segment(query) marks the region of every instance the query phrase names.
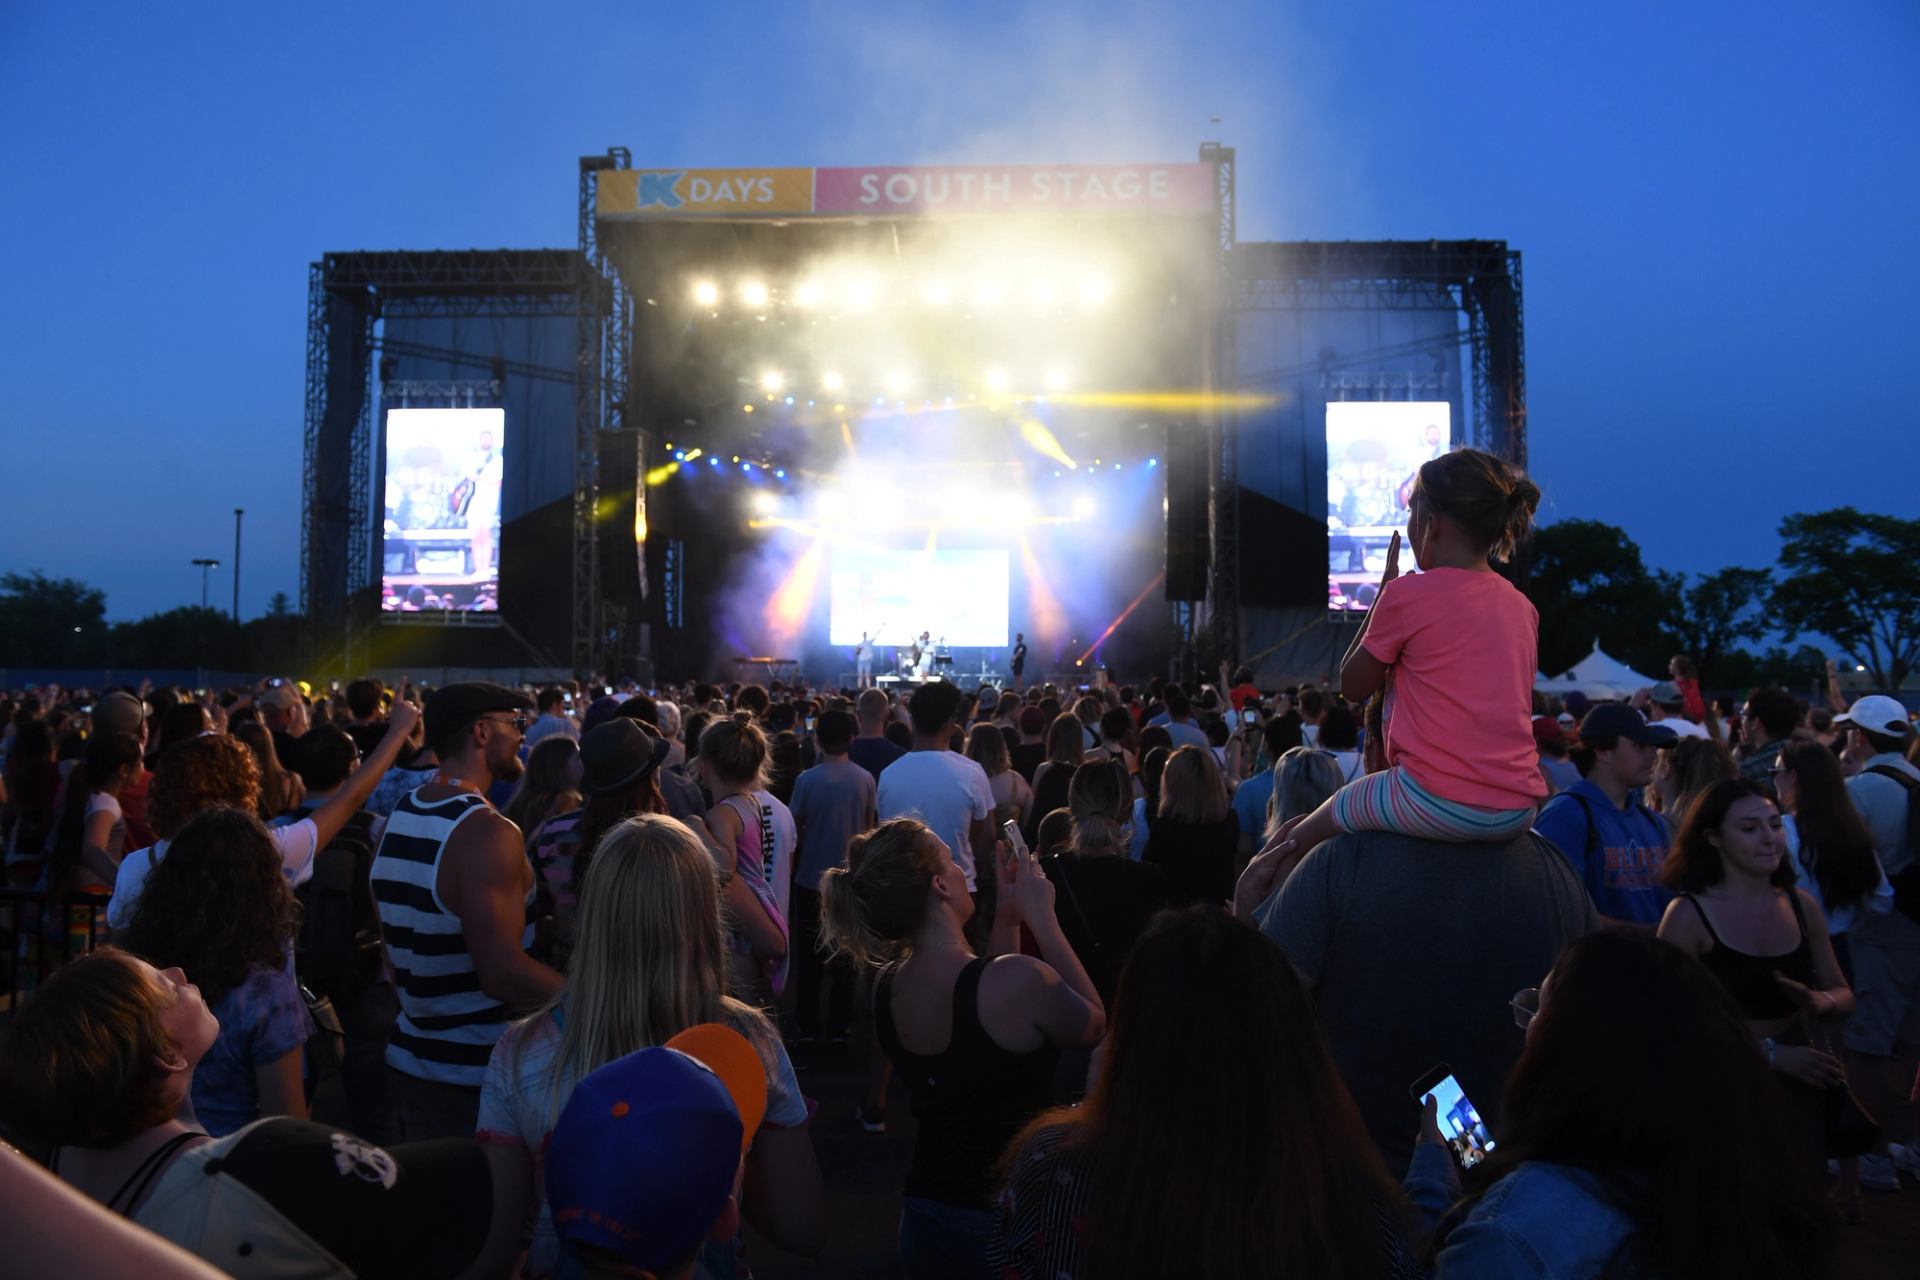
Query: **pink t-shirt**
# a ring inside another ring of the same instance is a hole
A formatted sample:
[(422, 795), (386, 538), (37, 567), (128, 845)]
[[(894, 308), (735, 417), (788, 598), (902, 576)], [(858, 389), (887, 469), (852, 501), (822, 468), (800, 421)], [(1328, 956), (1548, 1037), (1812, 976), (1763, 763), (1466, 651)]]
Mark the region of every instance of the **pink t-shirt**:
[(1497, 573), (1443, 568), (1389, 582), (1374, 604), (1363, 644), (1372, 657), (1390, 666), (1385, 726), (1388, 762), (1402, 767), (1423, 787), (1448, 801), (1490, 809), (1518, 809), (1534, 803), (1546, 794), (1531, 730), (1531, 694), (1537, 655), (1538, 613), (1524, 595)]

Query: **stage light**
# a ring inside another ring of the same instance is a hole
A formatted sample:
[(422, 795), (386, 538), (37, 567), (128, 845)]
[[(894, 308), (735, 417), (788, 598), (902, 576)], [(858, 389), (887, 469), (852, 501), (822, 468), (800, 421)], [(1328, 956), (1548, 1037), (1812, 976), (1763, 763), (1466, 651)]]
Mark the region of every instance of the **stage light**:
[(674, 457), (676, 461), (682, 461), (685, 459), (685, 455), (684, 451), (676, 451)]
[(761, 492), (752, 496), (751, 504), (754, 511), (763, 516), (771, 516), (778, 510), (778, 499), (773, 493)]
[(786, 406), (793, 406), (795, 402), (795, 398), (790, 395), (785, 397), (784, 402)]
[(769, 291), (765, 284), (756, 280), (750, 280), (743, 283), (740, 288), (740, 296), (743, 303), (749, 307), (758, 308), (765, 307), (769, 299)]
[(784, 480), (787, 473), (782, 469), (776, 469), (775, 476), (778, 479)]
[(712, 307), (718, 304), (720, 297), (720, 292), (717, 286), (710, 281), (701, 280), (695, 282), (692, 287), (692, 297), (694, 302), (701, 307)]
[(997, 306), (1003, 299), (1003, 291), (997, 282), (989, 280), (976, 286), (973, 291), (972, 298), (975, 304), (983, 308)]
[(1047, 390), (1054, 392), (1062, 391), (1067, 387), (1069, 379), (1067, 373), (1064, 369), (1056, 367), (1048, 370), (1045, 374), (1043, 380)]
[(952, 294), (950, 289), (944, 281), (936, 280), (927, 283), (923, 289), (923, 297), (930, 306), (943, 307), (949, 305), (952, 300)]
[(824, 301), (824, 287), (816, 281), (808, 280), (798, 284), (794, 291), (793, 298), (796, 305), (805, 309), (817, 308)]
[(1085, 278), (1080, 282), (1079, 293), (1081, 301), (1086, 305), (1095, 306), (1105, 303), (1111, 297), (1111, 285), (1103, 276), (1093, 275)]
[(750, 403), (745, 403), (743, 406), (743, 413), (750, 414), (754, 412), (754, 406)]
[(1075, 500), (1072, 507), (1073, 513), (1076, 518), (1084, 520), (1090, 518), (1095, 514), (1096, 508), (1095, 504), (1090, 497), (1082, 496)]
[(703, 456), (703, 450), (697, 447), (687, 452), (684, 461), (694, 461)]
[(830, 392), (838, 392), (844, 388), (844, 378), (839, 372), (830, 370), (823, 373), (821, 377), (821, 386), (823, 390)]
[(733, 455), (731, 459), (732, 462), (737, 464), (741, 462), (741, 458), (737, 455)]
[(1146, 462), (1147, 468), (1157, 468), (1158, 463), (1157, 458), (1151, 457)]
[(856, 311), (865, 311), (873, 306), (879, 293), (879, 286), (872, 276), (860, 275), (849, 279), (843, 289), (843, 295), (849, 308)]
[(1044, 310), (1053, 304), (1055, 295), (1052, 286), (1044, 281), (1037, 281), (1029, 287), (1027, 294), (1029, 301), (1035, 306)]
[(716, 456), (709, 459), (710, 465), (714, 467), (719, 467), (721, 464), (721, 459)]
[(763, 390), (770, 393), (779, 391), (784, 385), (784, 375), (776, 370), (767, 370), (760, 375), (759, 383)]
[(904, 394), (910, 386), (910, 377), (905, 370), (896, 369), (888, 372), (884, 380), (884, 385), (889, 392), (897, 395)]
[(751, 474), (754, 470), (754, 465), (750, 462), (744, 462), (740, 463), (743, 473)]
[(997, 367), (986, 371), (986, 383), (990, 390), (997, 392), (1004, 391), (1008, 385), (1008, 378), (1005, 371)]

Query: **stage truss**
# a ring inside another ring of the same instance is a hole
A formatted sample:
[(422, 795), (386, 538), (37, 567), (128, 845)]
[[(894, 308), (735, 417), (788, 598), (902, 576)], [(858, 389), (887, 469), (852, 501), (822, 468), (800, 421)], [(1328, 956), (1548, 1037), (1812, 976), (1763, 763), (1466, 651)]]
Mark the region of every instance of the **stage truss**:
[[(590, 312), (603, 317), (611, 305), (611, 290), (575, 250), (335, 252), (310, 265), (301, 506), (301, 603), (315, 651), (306, 656), (320, 667), (355, 674), (370, 657), (369, 637), (378, 609), (376, 580), (370, 566), (375, 524), (371, 493), (377, 406), (375, 325), (382, 317), (555, 317)], [(554, 373), (476, 354), (408, 349), (397, 354), (425, 355), (490, 374), (552, 378)], [(576, 457), (576, 505), (581, 486)]]

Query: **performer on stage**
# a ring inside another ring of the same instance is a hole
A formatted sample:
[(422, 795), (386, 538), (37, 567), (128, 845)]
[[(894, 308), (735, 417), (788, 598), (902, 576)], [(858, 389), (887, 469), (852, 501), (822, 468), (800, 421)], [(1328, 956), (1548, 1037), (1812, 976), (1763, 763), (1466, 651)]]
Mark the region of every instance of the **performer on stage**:
[(855, 651), (856, 673), (856, 687), (863, 689), (872, 686), (872, 644), (868, 634), (863, 631), (861, 640)]
[(928, 677), (934, 660), (934, 648), (930, 631), (922, 631), (916, 646), (916, 654), (915, 677), (924, 682)]
[(1020, 691), (1022, 684), (1022, 678), (1027, 651), (1023, 633), (1016, 633), (1016, 643), (1010, 662), (1014, 691)]

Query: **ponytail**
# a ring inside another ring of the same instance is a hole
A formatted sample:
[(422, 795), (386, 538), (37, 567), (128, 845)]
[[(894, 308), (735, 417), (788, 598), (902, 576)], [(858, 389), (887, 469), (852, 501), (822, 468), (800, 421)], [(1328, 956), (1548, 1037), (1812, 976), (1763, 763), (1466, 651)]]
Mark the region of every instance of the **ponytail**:
[(925, 918), (927, 887), (941, 868), (938, 846), (929, 827), (913, 819), (894, 819), (850, 840), (845, 865), (826, 870), (821, 883), (822, 910), (821, 933), (823, 947), (848, 956), (861, 967), (878, 967), (903, 956)]
[(1540, 489), (1515, 466), (1485, 451), (1462, 447), (1424, 463), (1418, 471), (1411, 500), (1417, 500), (1433, 512), (1446, 516), (1486, 549), (1487, 558), (1500, 563), (1511, 559), (1533, 530), (1535, 513), (1541, 497)]

